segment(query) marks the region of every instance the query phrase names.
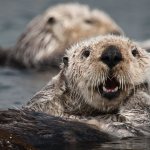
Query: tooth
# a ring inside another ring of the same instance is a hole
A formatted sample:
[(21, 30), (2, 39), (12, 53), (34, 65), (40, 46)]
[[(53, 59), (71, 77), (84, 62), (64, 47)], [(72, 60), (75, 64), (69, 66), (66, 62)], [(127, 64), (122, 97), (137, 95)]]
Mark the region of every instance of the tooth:
[(108, 91), (103, 85), (103, 91), (107, 92)]
[(113, 91), (115, 92), (118, 91), (118, 85)]
[(118, 86), (114, 89), (105, 89), (107, 88), (103, 86), (103, 91), (108, 93), (113, 92), (114, 92), (118, 91), (119, 87)]

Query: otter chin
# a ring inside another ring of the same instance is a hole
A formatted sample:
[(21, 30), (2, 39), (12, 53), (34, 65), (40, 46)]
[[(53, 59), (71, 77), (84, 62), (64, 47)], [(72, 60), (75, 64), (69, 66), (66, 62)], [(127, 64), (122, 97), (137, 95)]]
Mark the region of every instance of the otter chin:
[[(89, 91), (87, 92), (91, 93), (91, 90), (94, 96), (95, 94), (95, 98), (93, 95), (93, 100), (87, 101), (96, 108), (103, 111), (108, 111), (118, 109), (118, 104), (122, 103), (121, 102), (120, 99), (124, 94), (125, 92), (126, 94), (129, 93), (122, 88), (120, 82), (119, 84), (119, 80), (111, 75), (108, 75), (108, 78), (107, 76), (103, 83), (98, 84), (94, 87), (89, 88)], [(110, 110), (108, 105), (114, 104), (115, 102), (116, 108), (114, 105), (113, 109), (110, 105)], [(98, 102), (93, 103), (94, 100), (97, 101)]]

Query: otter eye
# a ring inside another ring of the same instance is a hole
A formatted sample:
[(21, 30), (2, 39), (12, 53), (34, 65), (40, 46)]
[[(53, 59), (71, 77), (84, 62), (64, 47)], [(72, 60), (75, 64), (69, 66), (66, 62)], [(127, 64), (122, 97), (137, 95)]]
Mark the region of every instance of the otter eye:
[(54, 17), (49, 17), (47, 21), (47, 23), (52, 25), (52, 23), (53, 25), (56, 21)]
[(139, 54), (137, 48), (134, 48), (132, 51), (132, 55), (135, 57)]
[(64, 56), (62, 60), (64, 61), (62, 62), (66, 65), (64, 66), (68, 66), (68, 60), (69, 62), (68, 57)]
[(87, 24), (93, 24), (94, 22), (94, 20), (90, 19), (86, 19), (83, 21)]
[(82, 54), (83, 57), (87, 58), (90, 54), (90, 50), (84, 50)]

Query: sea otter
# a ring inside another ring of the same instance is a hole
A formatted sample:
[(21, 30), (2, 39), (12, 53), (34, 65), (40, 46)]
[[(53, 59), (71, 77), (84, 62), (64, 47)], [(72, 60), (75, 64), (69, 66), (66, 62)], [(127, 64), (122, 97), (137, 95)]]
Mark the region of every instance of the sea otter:
[(105, 12), (95, 9), (90, 9), (87, 5), (70, 3), (68, 4), (60, 4), (49, 8), (42, 14), (34, 18), (28, 25), (24, 33), (22, 33), (14, 47), (6, 49), (0, 49), (0, 58), (2, 58), (0, 62), (2, 66), (4, 65), (22, 68), (27, 68), (41, 70), (47, 70), (50, 68), (58, 68), (61, 60), (61, 56), (63, 56), (65, 49), (69, 47), (74, 43), (86, 38), (96, 35), (109, 34), (122, 34), (122, 30)]
[(110, 35), (105, 36), (100, 36), (80, 42), (69, 49), (63, 59), (62, 68), (59, 74), (54, 77), (45, 87), (32, 98), (24, 108), (35, 111), (44, 112), (56, 116), (61, 116), (65, 118), (72, 118), (95, 125), (101, 130), (107, 131), (110, 134), (120, 137), (126, 137), (149, 134), (148, 130), (147, 130), (150, 123), (150, 97), (148, 88), (149, 82), (150, 57), (148, 53), (126, 37)]

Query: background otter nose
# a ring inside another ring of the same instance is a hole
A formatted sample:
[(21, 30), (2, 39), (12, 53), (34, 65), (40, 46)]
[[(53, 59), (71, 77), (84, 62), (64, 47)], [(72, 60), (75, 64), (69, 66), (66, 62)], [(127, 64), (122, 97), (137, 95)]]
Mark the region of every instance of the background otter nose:
[(105, 49), (101, 56), (101, 61), (106, 64), (108, 64), (106, 65), (110, 68), (112, 68), (116, 65), (122, 60), (122, 56), (120, 52), (117, 47), (116, 47), (112, 45), (113, 46), (109, 46), (106, 50)]
[(118, 30), (114, 31), (111, 33), (114, 35), (122, 35), (124, 33), (121, 31), (116, 31)]

